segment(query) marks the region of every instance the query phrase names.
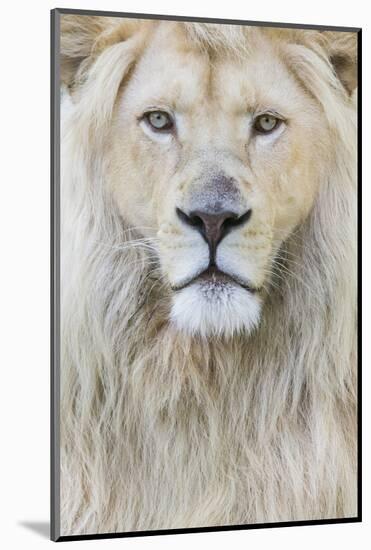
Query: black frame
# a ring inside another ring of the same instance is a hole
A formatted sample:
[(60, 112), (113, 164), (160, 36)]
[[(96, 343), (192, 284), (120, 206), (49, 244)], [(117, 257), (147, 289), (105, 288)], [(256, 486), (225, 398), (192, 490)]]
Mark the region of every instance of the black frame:
[[(227, 19), (193, 17), (166, 15), (58, 8), (51, 10), (51, 143), (51, 270), (51, 435), (51, 500), (50, 533), (51, 539), (55, 542), (100, 539), (134, 537), (190, 533), (245, 530), (278, 527), (355, 523), (362, 522), (362, 374), (361, 370), (362, 352), (361, 346), (362, 318), (362, 274), (361, 240), (362, 236), (362, 120), (362, 29), (357, 27), (348, 27), (321, 25), (267, 22)], [(357, 412), (358, 426), (357, 449), (358, 461), (357, 482), (358, 500), (356, 517), (252, 524), (248, 525), (221, 526), (108, 533), (60, 536), (60, 446), (60, 340), (59, 336), (60, 324), (60, 88), (59, 84), (60, 16), (66, 14), (177, 21), (182, 21), (254, 26), (340, 31), (357, 33), (358, 72), (357, 107), (357, 167), (358, 201), (357, 217), (358, 239), (357, 267), (358, 279), (358, 323)]]

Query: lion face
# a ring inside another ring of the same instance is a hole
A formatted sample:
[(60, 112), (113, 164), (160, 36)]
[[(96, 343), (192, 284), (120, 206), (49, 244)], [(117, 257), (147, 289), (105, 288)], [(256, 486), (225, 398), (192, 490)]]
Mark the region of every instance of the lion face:
[(247, 53), (239, 57), (225, 52), (211, 56), (188, 41), (185, 36), (167, 25), (159, 27), (124, 85), (117, 102), (110, 138), (109, 157), (111, 188), (123, 218), (142, 235), (154, 241), (163, 280), (171, 290), (171, 319), (179, 330), (206, 336), (217, 334), (231, 335), (242, 330), (249, 332), (258, 324), (275, 257), (282, 243), (308, 214), (316, 196), (328, 131), (321, 107), (285, 64), (279, 50), (267, 35), (253, 35)]

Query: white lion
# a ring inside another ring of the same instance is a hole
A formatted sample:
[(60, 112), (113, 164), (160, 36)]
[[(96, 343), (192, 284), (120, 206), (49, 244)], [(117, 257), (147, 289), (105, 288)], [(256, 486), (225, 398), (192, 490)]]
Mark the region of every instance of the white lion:
[(349, 517), (357, 515), (356, 446), (356, 180), (356, 33), (263, 28), (63, 15), (61, 39), (61, 74), (65, 92), (62, 107), (62, 204), (61, 477), (61, 529), (62, 535), (229, 525)]

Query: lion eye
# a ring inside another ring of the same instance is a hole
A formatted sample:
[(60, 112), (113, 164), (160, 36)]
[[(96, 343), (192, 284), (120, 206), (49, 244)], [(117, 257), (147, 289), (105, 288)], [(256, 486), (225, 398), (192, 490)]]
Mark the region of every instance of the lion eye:
[(254, 122), (254, 129), (260, 133), (268, 133), (272, 131), (278, 126), (281, 121), (276, 117), (272, 115), (268, 114), (262, 114), (256, 118)]
[(144, 117), (147, 121), (150, 126), (155, 130), (164, 130), (166, 131), (172, 128), (174, 124), (172, 119), (170, 115), (163, 111), (152, 111), (145, 114)]

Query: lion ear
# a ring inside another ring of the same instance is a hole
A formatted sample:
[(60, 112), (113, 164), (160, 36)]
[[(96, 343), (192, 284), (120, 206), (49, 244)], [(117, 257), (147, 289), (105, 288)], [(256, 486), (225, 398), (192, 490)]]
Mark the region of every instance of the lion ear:
[(357, 32), (326, 31), (322, 34), (325, 34), (329, 59), (338, 78), (350, 96), (357, 86), (358, 79), (357, 70)]
[(62, 84), (66, 85), (69, 88), (73, 88), (75, 83), (82, 68), (91, 55), (94, 43), (98, 37), (104, 30), (106, 24), (103, 17), (68, 15), (61, 15), (60, 55), (60, 71)]
[(60, 66), (61, 82), (71, 90), (75, 88), (82, 82), (87, 71), (96, 57), (105, 48), (114, 43), (125, 40), (137, 30), (138, 22), (134, 20), (98, 16), (62, 15), (61, 20)]

